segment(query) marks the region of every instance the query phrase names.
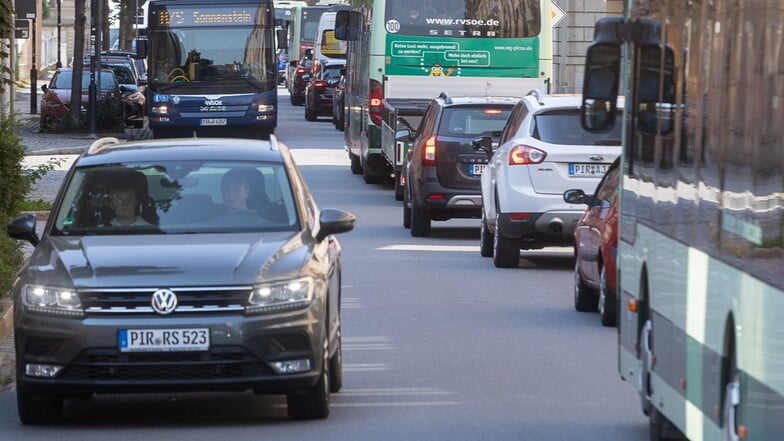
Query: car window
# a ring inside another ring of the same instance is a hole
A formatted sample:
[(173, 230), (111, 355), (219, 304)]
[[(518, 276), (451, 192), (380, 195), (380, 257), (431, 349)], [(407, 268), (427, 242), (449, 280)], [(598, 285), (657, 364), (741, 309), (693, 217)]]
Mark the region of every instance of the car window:
[(474, 136), (496, 132), (500, 133), (504, 127), (512, 108), (511, 106), (454, 107), (446, 108), (439, 127), (439, 135), (462, 136)]
[(516, 136), (520, 126), (529, 113), (528, 108), (523, 101), (519, 101), (512, 111), (505, 125), (500, 138), (499, 143), (502, 144), (512, 137)]
[(323, 79), (327, 80), (330, 79), (339, 79), (340, 77), (340, 71), (343, 66), (330, 66), (326, 68), (325, 69), (323, 73)]
[[(71, 70), (58, 72), (53, 79), (50, 87), (57, 89), (71, 89), (73, 74)], [(99, 76), (96, 79), (96, 83), (100, 83), (100, 90), (110, 90), (116, 87), (115, 77), (112, 72), (101, 71)], [(90, 72), (86, 70), (82, 74), (82, 90), (88, 90), (90, 83)]]
[[(611, 130), (605, 133), (589, 132), (583, 129), (580, 123), (580, 109), (563, 109), (542, 112), (534, 116), (533, 137), (547, 143), (566, 145), (621, 145), (621, 124), (615, 124)], [(621, 119), (620, 110), (616, 118)]]
[(114, 65), (109, 66), (113, 71), (117, 81), (120, 84), (134, 84), (135, 80), (133, 74), (130, 69), (124, 66)]
[[(129, 234), (142, 234), (294, 230), (297, 223), (297, 214), (286, 170), (280, 163), (165, 161), (152, 164), (129, 164), (82, 168), (76, 170), (64, 193), (64, 198), (55, 217), (55, 235)], [(117, 183), (123, 183), (126, 191), (136, 199), (135, 214), (137, 221), (129, 224), (117, 222), (121, 211), (115, 199)]]

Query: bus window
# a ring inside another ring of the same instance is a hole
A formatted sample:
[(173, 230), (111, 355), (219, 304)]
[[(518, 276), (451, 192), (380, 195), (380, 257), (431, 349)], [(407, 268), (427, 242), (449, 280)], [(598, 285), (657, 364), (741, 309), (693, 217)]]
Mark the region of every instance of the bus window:
[(637, 75), (638, 83), (636, 90), (637, 130), (646, 134), (670, 134), (673, 129), (673, 117), (675, 113), (675, 86), (673, 76), (673, 50), (669, 47), (664, 47), (664, 53), (662, 58), (662, 48), (658, 46), (640, 45), (638, 49), (639, 66)]

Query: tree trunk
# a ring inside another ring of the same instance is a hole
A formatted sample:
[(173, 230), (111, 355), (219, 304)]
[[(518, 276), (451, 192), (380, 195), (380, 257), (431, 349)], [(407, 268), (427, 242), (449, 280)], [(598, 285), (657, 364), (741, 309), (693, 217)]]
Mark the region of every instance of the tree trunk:
[(110, 39), (110, 25), (111, 23), (109, 17), (110, 13), (109, 0), (98, 0), (102, 2), (102, 7), (101, 30), (102, 34), (101, 39), (101, 51), (110, 49), (112, 43), (113, 43)]
[(132, 50), (132, 42), (136, 37), (133, 32), (136, 19), (136, 12), (135, 7), (139, 0), (120, 0), (119, 27), (119, 39), (120, 43), (119, 48), (121, 50), (128, 51)]
[(83, 62), (85, 45), (85, 27), (87, 19), (85, 5), (85, 0), (75, 0), (74, 38), (73, 71), (73, 76), (69, 114), (71, 127), (78, 127), (80, 118), (81, 99)]

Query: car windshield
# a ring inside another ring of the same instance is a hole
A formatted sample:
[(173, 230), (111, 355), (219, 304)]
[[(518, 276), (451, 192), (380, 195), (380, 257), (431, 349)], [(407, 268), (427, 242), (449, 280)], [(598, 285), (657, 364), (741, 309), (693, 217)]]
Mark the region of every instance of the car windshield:
[(330, 66), (326, 67), (323, 73), (323, 79), (327, 80), (332, 79), (339, 79), (340, 77), (340, 73), (341, 69), (345, 66), (339, 65), (335, 65), (337, 66)]
[(64, 198), (56, 214), (53, 235), (148, 234), (177, 234), (213, 232), (218, 233), (276, 231), (294, 231), (299, 229), (297, 213), (285, 166), (277, 163), (163, 161), (152, 163), (132, 163), (77, 168), (65, 189)]
[[(547, 143), (567, 145), (621, 145), (621, 124), (615, 124), (611, 130), (603, 133), (589, 132), (583, 129), (580, 122), (580, 109), (569, 109), (567, 110), (555, 110), (545, 112), (535, 115), (533, 137)], [(619, 110), (616, 121), (621, 121), (621, 112)]]
[(476, 136), (484, 134), (492, 135), (494, 133), (502, 131), (505, 124), (512, 109), (512, 105), (497, 106), (467, 107), (450, 107), (445, 110), (440, 125), (439, 134), (463, 137), (472, 136)]
[[(61, 71), (54, 77), (50, 87), (54, 89), (71, 89), (72, 86), (73, 72), (69, 70), (70, 71)], [(115, 78), (111, 72), (101, 71), (100, 75), (96, 75), (95, 80), (101, 90), (111, 90), (116, 87)], [(82, 90), (88, 90), (90, 83), (90, 73), (88, 70), (84, 70), (82, 74)]]

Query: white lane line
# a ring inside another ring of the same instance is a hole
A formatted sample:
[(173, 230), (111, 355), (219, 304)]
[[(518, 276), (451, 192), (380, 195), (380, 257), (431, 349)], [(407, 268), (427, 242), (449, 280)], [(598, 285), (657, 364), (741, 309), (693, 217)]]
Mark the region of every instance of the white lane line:
[(438, 245), (425, 245), (403, 244), (398, 245), (388, 245), (377, 248), (377, 250), (386, 251), (424, 251), (447, 252), (479, 252), (479, 246), (460, 246)]
[(352, 364), (344, 363), (342, 367), (344, 372), (375, 372), (386, 371), (390, 370), (389, 365), (384, 363), (374, 363), (356, 364)]
[(342, 350), (391, 350), (396, 348), (391, 337), (382, 336), (362, 337), (344, 337), (342, 339)]

